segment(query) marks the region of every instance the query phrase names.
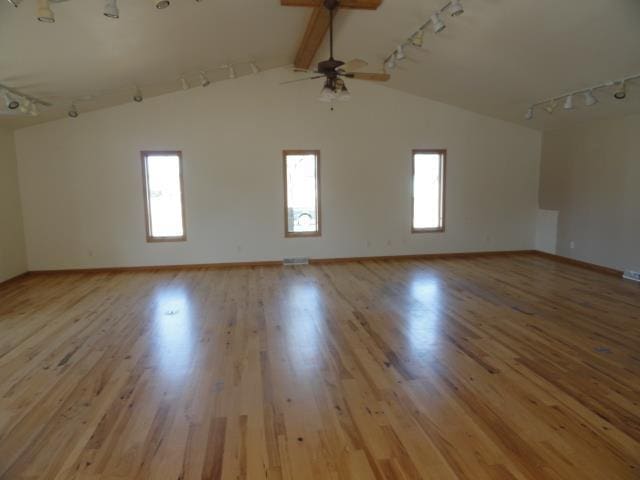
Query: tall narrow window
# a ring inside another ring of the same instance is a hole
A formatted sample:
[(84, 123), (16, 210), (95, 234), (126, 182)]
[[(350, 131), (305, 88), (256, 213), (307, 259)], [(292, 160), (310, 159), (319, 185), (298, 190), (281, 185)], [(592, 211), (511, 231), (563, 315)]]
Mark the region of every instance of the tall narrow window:
[(446, 150), (415, 150), (413, 154), (413, 204), (412, 229), (413, 233), (424, 232), (444, 232), (445, 171)]
[(319, 151), (284, 151), (285, 207), (285, 236), (289, 237), (304, 236), (320, 236), (320, 212)]
[(172, 241), (182, 241), (186, 240), (183, 193), (182, 170), (182, 161), (181, 152), (172, 151), (168, 152), (142, 152), (142, 160), (144, 187), (145, 213), (147, 237), (147, 242)]

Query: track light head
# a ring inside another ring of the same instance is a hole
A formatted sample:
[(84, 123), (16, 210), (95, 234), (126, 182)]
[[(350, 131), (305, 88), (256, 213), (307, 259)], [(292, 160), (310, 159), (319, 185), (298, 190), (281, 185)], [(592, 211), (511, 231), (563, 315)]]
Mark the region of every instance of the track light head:
[(117, 0), (105, 0), (104, 16), (108, 18), (117, 19), (119, 18), (119, 10), (117, 4)]
[(421, 27), (411, 38), (411, 44), (417, 47), (422, 47), (424, 42), (424, 30)]
[(553, 114), (557, 106), (557, 104), (556, 100), (552, 100), (551, 102), (547, 104), (544, 108), (547, 113), (549, 114)]
[(40, 113), (39, 108), (36, 102), (33, 102), (29, 113), (33, 116), (38, 116)]
[(2, 95), (6, 108), (10, 110), (15, 110), (19, 108), (20, 106), (20, 102), (12, 96), (9, 92), (5, 91)]
[(24, 99), (20, 104), (19, 109), (21, 113), (25, 114), (29, 113), (31, 109), (32, 103), (29, 99)]
[(75, 105), (72, 103), (70, 108), (68, 112), (68, 116), (71, 118), (77, 118), (79, 115), (79, 113)]
[(170, 6), (170, 0), (152, 0), (153, 4), (154, 5), (156, 9), (161, 10), (159, 9), (164, 9)]
[(618, 87), (614, 93), (614, 98), (618, 100), (622, 100), (626, 98), (626, 83), (627, 82), (624, 81), (620, 82)]
[(461, 0), (452, 0), (449, 10), (452, 17), (458, 16), (464, 13), (464, 9), (460, 1)]
[(532, 120), (534, 117), (534, 108), (532, 107), (530, 107), (527, 111), (525, 115), (525, 119), (528, 120)]
[(584, 102), (585, 106), (592, 106), (598, 103), (598, 99), (595, 96), (592, 90), (590, 90), (584, 93)]
[(568, 95), (565, 100), (563, 107), (564, 110), (568, 111), (573, 110), (573, 95)]
[(395, 52), (391, 55), (385, 63), (385, 66), (386, 70), (391, 70), (395, 69), (396, 65)]
[(181, 84), (181, 88), (184, 90), (189, 90), (190, 87), (188, 83), (184, 77), (183, 75), (180, 80)]
[(206, 87), (210, 85), (211, 83), (211, 82), (206, 75), (205, 72), (200, 72), (200, 77), (201, 85), (202, 87)]
[(404, 52), (404, 47), (401, 45), (399, 45), (396, 50), (395, 55), (395, 59), (398, 60), (403, 60), (407, 57), (406, 56)]
[(22, 1), (23, 0), (8, 0), (9, 4), (16, 8), (19, 6)]
[(260, 73), (260, 69), (259, 68), (255, 62), (251, 62), (250, 65), (251, 70), (254, 75)]
[(37, 9), (37, 18), (40, 22), (49, 23), (55, 23), (55, 16), (54, 12), (50, 8), (49, 0), (38, 0)]
[(227, 67), (228, 69), (229, 79), (234, 79), (236, 78), (236, 74), (235, 69), (233, 65), (228, 65)]
[(447, 27), (441, 19), (439, 13), (434, 13), (436, 14), (433, 14), (430, 20), (433, 28), (434, 33), (440, 33)]
[(137, 88), (132, 98), (135, 102), (140, 103), (142, 102), (144, 98), (142, 92), (139, 88)]

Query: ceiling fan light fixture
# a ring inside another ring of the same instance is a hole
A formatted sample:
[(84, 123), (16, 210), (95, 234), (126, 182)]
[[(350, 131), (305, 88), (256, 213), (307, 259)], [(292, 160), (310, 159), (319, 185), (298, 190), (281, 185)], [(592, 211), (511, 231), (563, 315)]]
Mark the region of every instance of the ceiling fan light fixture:
[(344, 102), (348, 101), (351, 99), (351, 95), (345, 83), (342, 79), (338, 79), (336, 83), (336, 96), (339, 101)]
[(594, 96), (593, 90), (589, 90), (584, 93), (584, 102), (585, 106), (592, 106), (598, 103), (598, 99)]
[(159, 10), (165, 9), (170, 6), (170, 0), (152, 0), (154, 7)]
[(105, 17), (113, 19), (118, 19), (119, 17), (119, 9), (117, 5), (117, 0), (106, 0), (105, 2), (104, 15)]
[(453, 17), (461, 15), (464, 13), (464, 9), (460, 0), (452, 0), (449, 10), (451, 16)]
[(331, 102), (337, 98), (337, 95), (334, 80), (327, 78), (318, 100), (327, 103)]
[(433, 14), (430, 20), (432, 25), (433, 30), (435, 34), (442, 32), (446, 27), (446, 26), (440, 17), (439, 13), (434, 13), (436, 14)]
[(38, 21), (46, 23), (55, 23), (55, 16), (54, 12), (50, 8), (49, 0), (38, 0), (37, 9), (37, 17)]
[(619, 83), (618, 87), (614, 93), (614, 98), (618, 100), (622, 100), (626, 98), (626, 81), (623, 81)]

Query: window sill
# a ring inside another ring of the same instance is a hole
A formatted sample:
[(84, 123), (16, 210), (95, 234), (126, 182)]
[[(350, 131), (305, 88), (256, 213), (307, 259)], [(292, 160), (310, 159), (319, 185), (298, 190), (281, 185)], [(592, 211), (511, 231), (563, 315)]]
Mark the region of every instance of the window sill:
[(444, 233), (445, 231), (444, 227), (441, 227), (437, 228), (430, 228), (420, 229), (412, 228), (411, 233), (415, 234), (424, 233)]
[(146, 243), (158, 243), (179, 242), (186, 242), (187, 239), (185, 235), (181, 237), (147, 237), (146, 241), (148, 242)]
[(285, 238), (308, 238), (319, 237), (321, 236), (321, 232), (285, 232)]

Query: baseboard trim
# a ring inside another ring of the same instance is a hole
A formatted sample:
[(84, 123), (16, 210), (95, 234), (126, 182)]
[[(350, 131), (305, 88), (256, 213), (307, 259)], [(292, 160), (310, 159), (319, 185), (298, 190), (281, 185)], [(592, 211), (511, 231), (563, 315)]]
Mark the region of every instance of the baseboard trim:
[[(238, 262), (191, 264), (161, 265), (147, 266), (115, 267), (39, 270), (28, 271), (31, 274), (54, 274), (77, 273), (106, 273), (186, 270), (214, 269), (227, 268), (272, 267), (283, 266), (283, 261), (252, 261), (248, 262)], [(469, 258), (502, 255), (533, 254), (536, 250), (515, 250), (513, 251), (497, 251), (473, 252), (419, 254), (405, 255), (377, 256), (322, 258), (310, 259), (308, 263), (313, 264), (345, 263), (350, 262), (396, 260), (419, 260), (455, 258)]]
[(224, 268), (247, 267), (267, 267), (282, 266), (282, 261), (257, 261), (253, 262), (239, 262), (217, 263), (195, 264), (156, 265), (152, 266), (109, 267), (86, 268), (68, 269), (35, 270), (28, 272), (34, 274), (54, 274), (77, 273), (115, 273), (138, 272), (161, 271), (184, 270), (219, 269)]
[(435, 259), (474, 258), (492, 256), (498, 256), (532, 254), (537, 252), (534, 250), (515, 250), (511, 251), (497, 251), (475, 252), (442, 253), (422, 254), (399, 255), (383, 256), (351, 257), (324, 258), (312, 259), (308, 260), (310, 264), (319, 264), (342, 263), (368, 261), (406, 260), (426, 260)]
[(534, 251), (539, 255), (543, 257), (563, 263), (572, 265), (598, 272), (619, 277), (622, 277), (624, 273), (623, 271), (575, 259), (559, 255), (541, 251)]
[[(535, 255), (559, 262), (622, 278), (623, 271), (559, 255), (537, 250), (511, 250), (509, 251), (498, 251), (443, 253), (375, 256), (325, 258), (310, 259), (308, 263), (316, 265), (370, 261), (409, 260), (423, 260), (473, 258), (478, 258), (494, 256), (525, 255)], [(190, 264), (119, 267), (83, 268), (76, 269), (38, 270), (25, 272), (0, 283), (0, 287), (17, 281), (28, 275), (37, 274), (96, 273), (146, 272), (157, 271), (188, 270), (198, 270), (232, 268), (277, 267), (283, 266), (283, 261), (260, 261)]]
[(0, 287), (3, 287), (9, 284), (16, 282), (29, 275), (31, 273), (29, 272), (24, 272), (15, 276), (0, 282)]
[[(622, 278), (623, 271), (570, 258), (537, 250), (508, 250), (506, 251), (491, 251), (438, 253), (399, 255), (323, 258), (310, 259), (308, 263), (319, 265), (326, 264), (371, 261), (407, 260), (423, 260), (473, 258), (530, 254), (539, 256), (559, 262)], [(275, 267), (283, 266), (282, 261), (260, 261), (190, 264), (119, 267), (109, 267), (29, 271), (0, 283), (0, 287), (15, 281), (27, 275), (34, 274), (98, 273), (141, 272), (183, 270), (198, 270), (232, 268)]]

